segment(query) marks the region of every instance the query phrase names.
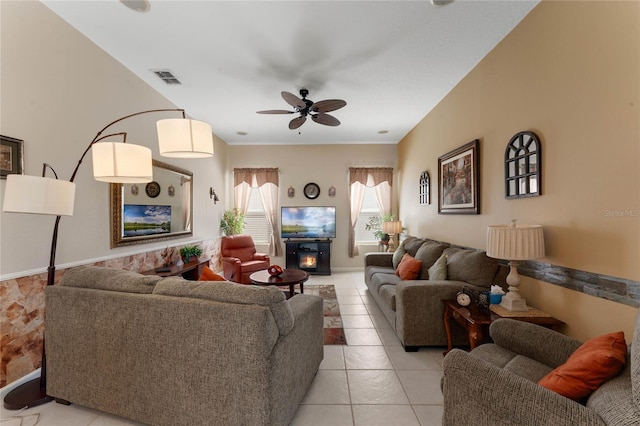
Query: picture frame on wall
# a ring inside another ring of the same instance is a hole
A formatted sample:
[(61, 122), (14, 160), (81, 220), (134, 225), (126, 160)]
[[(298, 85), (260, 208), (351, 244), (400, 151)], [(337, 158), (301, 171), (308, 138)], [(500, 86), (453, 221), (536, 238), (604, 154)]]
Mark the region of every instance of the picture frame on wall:
[(0, 177), (5, 180), (8, 174), (24, 174), (23, 140), (16, 139), (11, 137), (0, 135)]
[(476, 139), (464, 145), (439, 157), (438, 162), (438, 214), (480, 214), (479, 185), (480, 170), (479, 151), (479, 140)]

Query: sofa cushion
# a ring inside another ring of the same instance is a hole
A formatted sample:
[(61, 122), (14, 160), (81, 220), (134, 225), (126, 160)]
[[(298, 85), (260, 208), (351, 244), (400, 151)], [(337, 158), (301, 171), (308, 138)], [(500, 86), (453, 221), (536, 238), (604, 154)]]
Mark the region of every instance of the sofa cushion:
[(161, 278), (160, 276), (150, 275), (142, 275), (134, 272), (112, 268), (93, 266), (80, 266), (66, 270), (60, 283), (62, 286), (94, 289), (112, 291), (143, 294), (151, 294), (156, 284)]
[(425, 241), (420, 247), (416, 253), (415, 258), (421, 261), (422, 265), (419, 277), (419, 279), (425, 280), (429, 279), (429, 269), (441, 256), (444, 251), (447, 247), (446, 245), (438, 243), (434, 241)]
[(441, 255), (436, 261), (428, 270), (428, 280), (447, 280), (447, 259), (446, 255)]
[(369, 288), (371, 292), (379, 293), (380, 287), (387, 284), (396, 286), (402, 279), (393, 272), (383, 273), (385, 272), (380, 272), (373, 275), (370, 283)]
[(480, 358), (493, 365), (536, 383), (547, 374), (551, 372), (552, 368), (540, 362), (509, 350), (501, 346), (494, 344), (485, 344), (477, 347), (470, 353), (474, 356)]
[(582, 345), (561, 365), (540, 380), (539, 384), (564, 396), (578, 401), (587, 396), (603, 383), (619, 374), (626, 364), (627, 347), (624, 337), (624, 333), (620, 331), (590, 339)]
[(498, 263), (496, 259), (488, 257), (484, 251), (455, 248), (448, 248), (443, 252), (447, 257), (447, 276), (449, 280), (453, 280), (464, 281), (478, 286), (490, 288), (498, 269)]
[(209, 267), (205, 266), (204, 267), (201, 276), (199, 277), (199, 281), (226, 281), (226, 279), (218, 274), (212, 271)]
[(412, 256), (414, 258), (418, 250), (426, 240), (424, 239), (411, 236), (409, 236), (403, 241), (404, 245), (405, 252)]
[(401, 242), (395, 251), (394, 251), (392, 259), (393, 268), (396, 270), (405, 252), (404, 242)]
[(224, 281), (213, 283), (209, 282), (187, 281), (180, 277), (169, 277), (158, 282), (152, 294), (179, 297), (184, 297), (230, 303), (267, 306), (271, 311), (279, 330), (280, 335), (286, 335), (293, 329), (294, 323), (293, 312), (282, 291), (276, 287), (269, 286), (264, 287), (240, 284)]
[(396, 286), (394, 285), (385, 284), (380, 287), (379, 292), (380, 298), (391, 310), (396, 311)]
[(406, 252), (403, 256), (401, 261), (396, 270), (396, 274), (403, 280), (414, 280), (419, 276), (421, 269), (422, 262), (414, 258), (407, 253)]

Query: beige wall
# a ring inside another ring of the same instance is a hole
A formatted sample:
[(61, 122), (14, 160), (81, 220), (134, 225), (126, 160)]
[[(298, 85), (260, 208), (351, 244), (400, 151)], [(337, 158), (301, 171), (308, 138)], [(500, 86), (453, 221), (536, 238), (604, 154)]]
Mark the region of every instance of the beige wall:
[[(227, 193), (232, 194), (233, 168), (250, 167), (278, 167), (280, 172), (280, 205), (285, 206), (309, 205), (322, 206), (336, 206), (337, 224), (336, 237), (333, 241), (331, 263), (332, 268), (363, 268), (363, 253), (377, 250), (377, 246), (360, 246), (360, 256), (348, 258), (348, 226), (349, 222), (348, 171), (349, 167), (396, 167), (396, 145), (298, 145), (296, 146), (232, 146), (228, 147), (229, 157), (229, 164)], [(310, 182), (316, 182), (320, 187), (321, 193), (316, 200), (308, 200), (303, 194), (304, 185)], [(333, 185), (336, 189), (336, 197), (329, 197), (326, 192)], [(295, 190), (295, 198), (287, 197), (287, 190), (291, 185)], [(284, 257), (273, 258), (272, 262), (284, 266)], [(233, 200), (231, 196), (225, 203), (232, 208)], [(393, 191), (397, 191), (395, 183)], [(265, 252), (267, 247), (261, 247)]]
[[(398, 145), (398, 159), (400, 178), (400, 216), (411, 235), (422, 235), (484, 249), (487, 225), (508, 223), (513, 218), (522, 223), (536, 223), (544, 226), (548, 263), (633, 280), (640, 281), (640, 118), (638, 104), (640, 100), (640, 2), (542, 2), (429, 114)], [(523, 277), (522, 292), (533, 305), (547, 311), (568, 323), (567, 333), (582, 339), (611, 330), (623, 329), (629, 337), (637, 309)], [(437, 157), (475, 138), (481, 139), (481, 215), (438, 215)], [(504, 197), (504, 150), (510, 138), (521, 130), (534, 130), (542, 140), (542, 197), (507, 201)], [(417, 204), (418, 178), (422, 170), (429, 170), (432, 177), (433, 204), (424, 207)]]
[[(117, 118), (143, 110), (176, 107), (108, 55), (38, 2), (2, 2), (1, 6), (1, 69), (2, 77), (0, 134), (24, 140), (25, 174), (40, 175), (43, 161), (52, 164), (61, 179), (69, 179), (83, 151), (98, 131)], [(161, 113), (130, 118), (108, 130), (129, 132), (127, 141), (151, 147), (154, 158), (194, 172), (194, 237), (159, 243), (110, 249), (108, 184), (93, 180), (91, 154), (86, 157), (75, 180), (77, 186), (74, 216), (61, 218), (56, 264), (60, 266), (91, 262), (191, 241), (207, 240), (219, 235), (218, 224), (223, 208), (219, 203), (216, 207), (208, 196), (208, 188), (213, 185), (222, 197), (227, 144), (216, 137), (215, 144), (216, 155), (211, 159), (184, 160), (160, 158), (154, 124), (159, 118), (179, 117), (179, 113)], [(1, 228), (0, 275), (4, 278), (25, 275), (43, 270), (48, 263), (54, 217), (0, 213)], [(4, 192), (5, 180), (0, 182), (0, 191)]]

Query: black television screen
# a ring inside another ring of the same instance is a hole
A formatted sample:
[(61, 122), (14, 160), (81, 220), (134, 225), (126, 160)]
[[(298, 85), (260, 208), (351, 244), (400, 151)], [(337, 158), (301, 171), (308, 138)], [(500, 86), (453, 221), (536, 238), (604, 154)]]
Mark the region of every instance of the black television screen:
[(317, 239), (324, 238), (336, 238), (336, 207), (325, 207), (307, 206), (305, 207), (281, 207), (281, 238), (313, 238)]

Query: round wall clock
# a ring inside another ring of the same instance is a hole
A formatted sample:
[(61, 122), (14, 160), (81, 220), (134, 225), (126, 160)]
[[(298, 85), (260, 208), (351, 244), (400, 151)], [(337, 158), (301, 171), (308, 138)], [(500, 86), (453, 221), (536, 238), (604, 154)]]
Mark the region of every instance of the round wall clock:
[(320, 189), (318, 185), (314, 183), (310, 183), (306, 184), (303, 191), (306, 198), (311, 199), (317, 199), (320, 194)]
[(161, 190), (160, 186), (157, 182), (153, 181), (151, 182), (150, 182), (146, 185), (145, 190), (146, 194), (151, 198), (155, 198), (159, 195)]

